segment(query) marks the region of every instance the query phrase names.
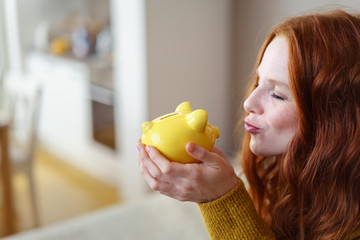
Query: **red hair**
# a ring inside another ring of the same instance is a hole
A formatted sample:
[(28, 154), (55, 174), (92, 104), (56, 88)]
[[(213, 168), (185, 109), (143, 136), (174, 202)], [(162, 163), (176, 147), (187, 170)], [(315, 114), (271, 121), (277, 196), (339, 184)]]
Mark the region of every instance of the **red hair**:
[[(360, 17), (340, 10), (328, 13), (307, 15), (289, 19), (277, 26), (265, 41), (257, 62), (258, 67), (266, 48), (276, 36), (282, 35), (287, 38), (289, 46), (289, 73), (290, 85), (298, 110), (298, 129), (283, 156), (268, 157), (256, 156), (249, 149), (250, 135), (245, 133), (242, 150), (242, 166), (250, 187), (250, 193), (258, 212), (272, 227), (279, 239), (345, 239), (360, 226), (360, 77)], [(256, 78), (250, 90), (251, 92), (257, 83)]]

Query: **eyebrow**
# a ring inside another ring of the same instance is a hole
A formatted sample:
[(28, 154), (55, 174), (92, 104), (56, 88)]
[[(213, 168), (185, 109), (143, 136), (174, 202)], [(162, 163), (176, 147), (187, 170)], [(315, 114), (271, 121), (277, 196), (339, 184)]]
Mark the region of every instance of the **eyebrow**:
[(281, 86), (286, 88), (289, 89), (289, 85), (286, 83), (282, 82), (278, 80), (272, 79), (267, 79), (267, 80), (275, 85)]
[[(289, 84), (285, 83), (275, 79), (271, 78), (266, 78), (266, 80), (274, 84), (275, 85), (282, 86), (289, 89), (289, 87), (290, 89)], [(257, 69), (256, 72), (255, 72), (258, 78), (259, 78), (259, 73)]]

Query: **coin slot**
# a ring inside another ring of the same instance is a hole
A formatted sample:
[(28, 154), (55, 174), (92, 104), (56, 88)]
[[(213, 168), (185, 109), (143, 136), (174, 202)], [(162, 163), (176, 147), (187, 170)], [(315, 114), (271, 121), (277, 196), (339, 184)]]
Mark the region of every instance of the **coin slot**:
[(170, 117), (177, 115), (179, 113), (171, 113), (173, 114), (169, 114), (164, 116), (159, 119), (159, 120), (163, 120)]

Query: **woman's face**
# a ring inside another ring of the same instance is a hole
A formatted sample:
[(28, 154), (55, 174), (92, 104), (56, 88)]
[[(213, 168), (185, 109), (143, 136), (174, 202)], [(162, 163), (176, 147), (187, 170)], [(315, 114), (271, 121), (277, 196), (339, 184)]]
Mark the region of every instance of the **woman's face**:
[(245, 130), (251, 135), (250, 146), (251, 151), (256, 155), (265, 156), (273, 156), (281, 154), (286, 150), (288, 144), (295, 134), (297, 127), (297, 116), (296, 105), (289, 87), (289, 76), (288, 69), (289, 49), (287, 39), (283, 36), (278, 36), (272, 40), (266, 49), (260, 65), (257, 70), (258, 79), (258, 85), (244, 103), (244, 108), (248, 114), (245, 120)]

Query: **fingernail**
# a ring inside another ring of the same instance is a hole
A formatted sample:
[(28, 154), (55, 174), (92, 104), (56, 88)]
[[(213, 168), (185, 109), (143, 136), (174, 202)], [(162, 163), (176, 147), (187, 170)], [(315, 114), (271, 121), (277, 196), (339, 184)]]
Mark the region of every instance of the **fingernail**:
[(192, 142), (189, 146), (189, 149), (188, 149), (190, 153), (191, 153), (196, 157), (201, 158), (203, 154), (202, 149), (198, 147), (199, 146), (193, 143)]
[(194, 153), (195, 152), (197, 148), (196, 144), (190, 143), (188, 145), (188, 151), (192, 153)]
[(137, 146), (138, 151), (140, 151), (141, 147), (139, 143)]
[(151, 148), (148, 144), (145, 148), (145, 150), (149, 153), (151, 150)]

